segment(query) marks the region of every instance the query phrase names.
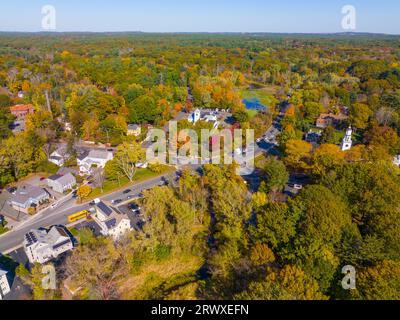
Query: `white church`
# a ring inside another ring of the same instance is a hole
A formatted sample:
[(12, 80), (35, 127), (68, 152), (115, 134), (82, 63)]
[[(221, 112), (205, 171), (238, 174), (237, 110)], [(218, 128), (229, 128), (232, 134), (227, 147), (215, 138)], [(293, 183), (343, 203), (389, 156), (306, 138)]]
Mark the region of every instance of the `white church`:
[(342, 143), (341, 147), (342, 151), (347, 151), (351, 149), (352, 147), (353, 142), (352, 141), (352, 128), (350, 127), (346, 130), (346, 134), (342, 142)]

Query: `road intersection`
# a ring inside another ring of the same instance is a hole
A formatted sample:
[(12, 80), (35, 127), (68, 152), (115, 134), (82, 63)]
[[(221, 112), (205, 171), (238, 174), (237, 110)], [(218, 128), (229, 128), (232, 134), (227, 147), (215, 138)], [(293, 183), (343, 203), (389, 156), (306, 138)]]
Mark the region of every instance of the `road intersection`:
[[(14, 229), (0, 236), (0, 253), (6, 254), (15, 250), (22, 246), (24, 235), (32, 229), (57, 225), (68, 225), (68, 216), (76, 212), (83, 210), (87, 210), (91, 207), (90, 203), (78, 204), (72, 194), (65, 198), (58, 204), (56, 208), (49, 208), (43, 211), (38, 215), (33, 217)], [(150, 189), (158, 185), (163, 185), (168, 178), (171, 177), (171, 173), (154, 178), (129, 186), (124, 189), (116, 191), (101, 197), (102, 200), (110, 202), (117, 199), (125, 202), (129, 199), (137, 198), (145, 190)], [(276, 139), (281, 129), (281, 122), (287, 106), (284, 105), (278, 117), (260, 141), (255, 145), (254, 156), (256, 157), (264, 153), (270, 153), (277, 145)], [(196, 170), (200, 165), (195, 167)], [(177, 175), (178, 170), (174, 175)], [(128, 188), (131, 191), (127, 192)]]

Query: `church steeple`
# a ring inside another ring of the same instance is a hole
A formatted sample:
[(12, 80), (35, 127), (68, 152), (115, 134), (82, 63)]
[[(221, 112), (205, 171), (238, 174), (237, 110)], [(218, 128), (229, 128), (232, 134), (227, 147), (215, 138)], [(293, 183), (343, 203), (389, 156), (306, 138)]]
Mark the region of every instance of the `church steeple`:
[(351, 126), (346, 130), (346, 134), (342, 142), (342, 146), (341, 147), (342, 151), (347, 151), (351, 149), (352, 147), (352, 130)]

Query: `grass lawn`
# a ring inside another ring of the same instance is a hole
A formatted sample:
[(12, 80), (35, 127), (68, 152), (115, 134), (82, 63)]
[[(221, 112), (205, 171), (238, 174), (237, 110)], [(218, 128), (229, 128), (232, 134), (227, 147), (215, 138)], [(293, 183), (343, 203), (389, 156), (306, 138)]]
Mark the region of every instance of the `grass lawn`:
[(128, 178), (124, 177), (119, 180), (121, 181), (106, 180), (103, 187), (103, 192), (101, 192), (101, 188), (94, 188), (89, 197), (84, 200), (86, 201), (97, 198), (105, 194), (107, 194), (117, 190), (122, 189), (133, 184), (142, 182), (143, 181), (163, 175), (170, 172), (174, 172), (176, 169), (168, 166), (165, 166), (160, 173), (156, 173), (148, 169), (138, 169), (134, 179), (133, 183), (130, 182)]
[(4, 225), (3, 227), (0, 223), (0, 235), (5, 233), (9, 231), (10, 230), (6, 227), (7, 223), (6, 221), (4, 224)]
[(250, 119), (254, 118), (258, 113), (258, 111), (256, 110), (246, 110), (248, 114)]

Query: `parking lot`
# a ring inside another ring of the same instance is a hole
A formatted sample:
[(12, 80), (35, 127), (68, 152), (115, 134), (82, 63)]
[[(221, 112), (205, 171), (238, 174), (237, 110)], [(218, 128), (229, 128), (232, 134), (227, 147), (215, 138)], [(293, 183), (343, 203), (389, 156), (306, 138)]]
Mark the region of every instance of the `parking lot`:
[(135, 200), (130, 203), (122, 205), (116, 209), (119, 211), (123, 214), (127, 215), (131, 221), (131, 225), (134, 229), (138, 230), (142, 228), (144, 224), (144, 220), (140, 210), (140, 207), (137, 201), (138, 200)]

